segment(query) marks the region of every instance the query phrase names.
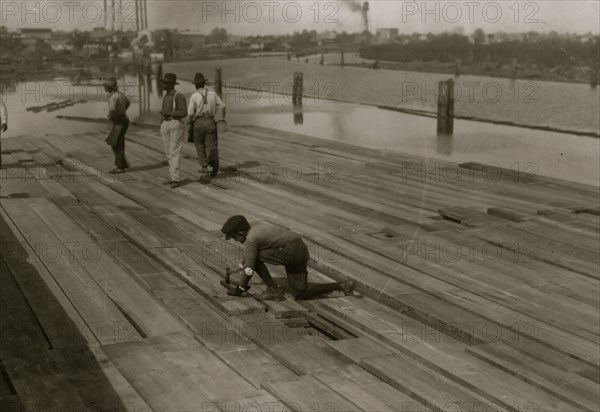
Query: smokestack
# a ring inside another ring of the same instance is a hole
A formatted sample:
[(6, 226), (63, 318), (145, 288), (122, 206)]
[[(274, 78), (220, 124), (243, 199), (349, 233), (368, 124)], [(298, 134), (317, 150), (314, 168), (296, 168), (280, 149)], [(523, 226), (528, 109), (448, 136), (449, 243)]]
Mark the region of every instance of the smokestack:
[(363, 4), (362, 8), (363, 24), (364, 31), (369, 32), (369, 4), (366, 0)]
[(353, 12), (360, 13), (362, 22), (362, 28), (363, 32), (369, 31), (369, 3), (365, 1), (362, 5), (359, 1), (355, 0), (348, 0), (348, 1), (341, 2)]

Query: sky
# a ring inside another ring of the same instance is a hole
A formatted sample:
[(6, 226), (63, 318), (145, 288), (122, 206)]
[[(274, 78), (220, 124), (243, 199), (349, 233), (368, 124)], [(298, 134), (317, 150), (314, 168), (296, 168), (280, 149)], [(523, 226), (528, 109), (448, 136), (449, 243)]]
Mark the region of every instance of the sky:
[[(479, 28), (489, 33), (496, 32), (549, 31), (600, 34), (600, 0), (529, 0), (463, 1), (439, 0), (374, 0), (369, 3), (369, 27), (372, 32), (377, 28), (398, 28), (400, 33), (427, 32), (439, 33), (444, 31), (461, 30), (468, 34)], [(227, 0), (223, 1), (191, 0), (147, 0), (148, 21), (150, 30), (166, 28), (195, 31), (208, 34), (214, 27), (224, 27), (230, 34), (249, 35), (284, 34), (303, 30), (359, 32), (364, 28), (360, 2), (356, 0)], [(32, 0), (20, 1), (0, 0), (0, 24), (10, 29), (43, 27), (55, 30), (90, 30), (97, 27), (103, 27), (105, 18), (110, 29), (113, 18), (111, 13), (104, 13), (104, 0), (66, 0), (62, 1)], [(106, 0), (109, 7), (114, 1), (117, 12), (114, 18), (116, 28), (136, 28), (135, 0)]]

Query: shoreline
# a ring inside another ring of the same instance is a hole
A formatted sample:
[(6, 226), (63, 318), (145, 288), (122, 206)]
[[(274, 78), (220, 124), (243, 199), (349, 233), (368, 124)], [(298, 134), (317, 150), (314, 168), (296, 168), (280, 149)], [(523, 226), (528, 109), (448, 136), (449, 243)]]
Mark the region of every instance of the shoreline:
[[(481, 76), (519, 81), (519, 80), (528, 81), (541, 81), (572, 84), (586, 84), (591, 86), (589, 79), (577, 78), (568, 78), (564, 76), (555, 76), (544, 73), (531, 73), (526, 71), (523, 73), (519, 73), (514, 78), (511, 74), (509, 69), (503, 68), (486, 71), (481, 69), (479, 70), (474, 70), (474, 66), (461, 66), (459, 72), (459, 76)], [(361, 68), (373, 70), (391, 70), (419, 73), (442, 74), (446, 74), (449, 76), (455, 76), (455, 70), (454, 65), (419, 64), (415, 62), (403, 63), (400, 62), (380, 61), (378, 69), (375, 69), (366, 63), (346, 63), (344, 66)], [(329, 65), (341, 65), (333, 63)]]
[[(375, 69), (371, 67), (375, 60), (371, 61), (359, 63), (355, 62), (345, 63), (343, 66), (339, 63), (325, 63), (325, 66), (336, 66), (361, 68), (368, 70), (390, 70), (417, 73), (444, 74), (455, 76), (455, 65), (450, 63), (444, 64), (409, 62), (379, 61), (379, 67)], [(46, 79), (50, 76), (62, 76), (73, 73), (73, 69), (63, 68), (53, 68), (44, 63), (43, 71), (38, 64), (27, 63), (12, 65), (0, 65), (0, 81), (16, 80), (21, 81), (33, 81)], [(518, 74), (513, 80), (540, 81), (574, 84), (585, 84), (590, 85), (590, 79), (576, 78), (571, 78), (564, 76), (550, 75), (546, 73), (530, 73), (526, 71)], [(495, 69), (486, 71), (478, 66), (461, 65), (458, 75), (488, 77), (505, 79), (509, 80), (513, 79), (510, 69), (506, 68)], [(213, 61), (220, 60), (224, 61), (243, 58), (259, 59), (286, 55), (279, 53), (270, 54), (247, 54), (236, 56), (211, 56), (207, 58), (186, 58), (174, 61), (167, 61), (159, 62), (165, 65), (187, 63), (195, 61)], [(120, 65), (131, 65), (134, 61), (116, 58), (110, 59), (91, 60), (86, 64), (90, 65), (110, 63)], [(318, 55), (309, 55), (309, 57)]]

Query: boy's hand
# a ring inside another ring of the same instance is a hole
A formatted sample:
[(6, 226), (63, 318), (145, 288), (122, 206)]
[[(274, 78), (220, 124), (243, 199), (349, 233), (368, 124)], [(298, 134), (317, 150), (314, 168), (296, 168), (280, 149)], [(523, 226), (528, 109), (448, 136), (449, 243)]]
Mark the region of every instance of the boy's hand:
[(238, 285), (228, 290), (227, 294), (232, 296), (243, 297), (248, 297), (252, 296), (247, 291), (251, 288), (249, 287), (244, 290)]

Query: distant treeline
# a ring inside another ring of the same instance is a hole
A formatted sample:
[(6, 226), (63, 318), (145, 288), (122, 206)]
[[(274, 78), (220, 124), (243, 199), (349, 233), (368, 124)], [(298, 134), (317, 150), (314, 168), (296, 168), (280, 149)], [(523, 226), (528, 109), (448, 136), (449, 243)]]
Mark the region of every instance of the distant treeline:
[(482, 64), (511, 65), (515, 58), (518, 65), (535, 65), (541, 68), (569, 67), (582, 66), (597, 67), (600, 61), (600, 45), (597, 37), (591, 41), (583, 42), (561, 38), (541, 39), (534, 42), (508, 42), (488, 44), (472, 44), (467, 37), (459, 35), (443, 35), (421, 41), (404, 44), (387, 44), (368, 46), (360, 49), (360, 56), (364, 58), (401, 62), (412, 62), (416, 61), (449, 63), (459, 59), (466, 64)]

